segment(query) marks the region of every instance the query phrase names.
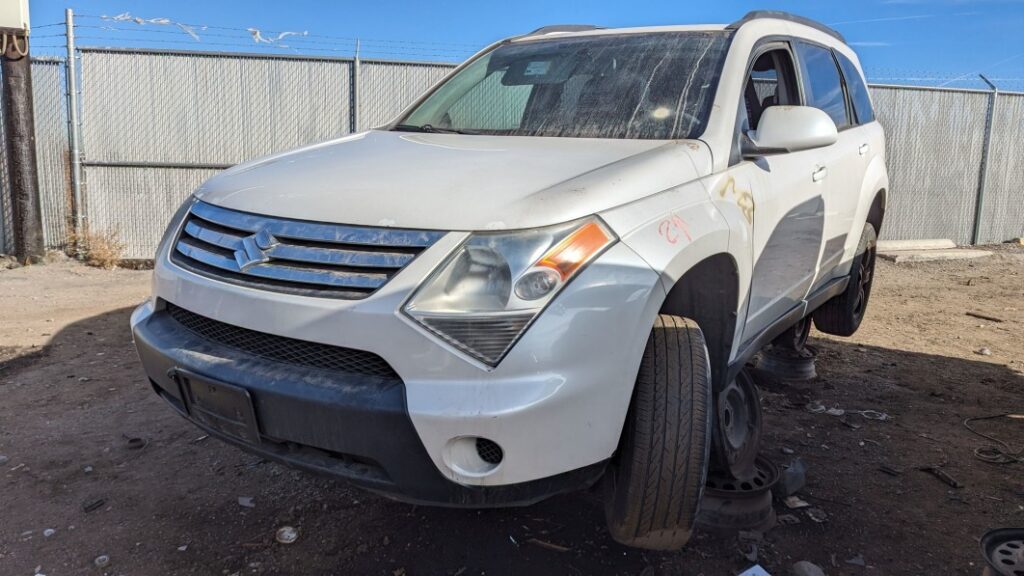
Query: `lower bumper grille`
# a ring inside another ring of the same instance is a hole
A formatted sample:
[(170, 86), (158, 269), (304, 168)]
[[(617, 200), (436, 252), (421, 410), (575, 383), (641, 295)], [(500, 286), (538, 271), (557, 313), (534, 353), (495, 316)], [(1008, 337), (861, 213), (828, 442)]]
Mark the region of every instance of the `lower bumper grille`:
[(399, 379), (397, 373), (383, 358), (370, 352), (312, 342), (269, 334), (228, 324), (202, 316), (168, 302), (166, 306), (166, 313), (184, 328), (205, 339), (262, 358), (288, 364), (390, 379)]

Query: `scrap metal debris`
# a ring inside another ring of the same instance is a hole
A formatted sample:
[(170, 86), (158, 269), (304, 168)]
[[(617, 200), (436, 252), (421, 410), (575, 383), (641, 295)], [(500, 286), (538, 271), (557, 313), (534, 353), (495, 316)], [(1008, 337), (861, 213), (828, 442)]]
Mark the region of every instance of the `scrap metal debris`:
[(570, 551), (571, 549), (567, 547), (534, 538), (527, 539), (527, 543), (535, 545), (539, 547), (558, 552), (562, 553)]
[(802, 459), (796, 457), (781, 471), (778, 482), (774, 485), (772, 490), (776, 497), (784, 499), (797, 493), (806, 485), (806, 466)]
[(918, 470), (929, 473), (953, 488), (958, 489), (963, 487), (963, 485), (940, 467), (936, 466), (928, 466), (919, 468)]
[(299, 534), (298, 530), (294, 527), (290, 526), (283, 526), (276, 531), (275, 535), (275, 539), (278, 543), (285, 544), (291, 544), (297, 541)]
[(792, 514), (781, 514), (777, 516), (777, 520), (778, 524), (783, 525), (793, 525), (800, 524), (800, 519), (796, 515)]
[(806, 405), (805, 408), (807, 411), (814, 414), (823, 413), (828, 409), (817, 400), (813, 400)]
[(882, 465), (878, 467), (879, 472), (880, 471), (891, 476), (897, 476), (901, 475), (901, 471), (887, 465)]
[(812, 506), (807, 502), (795, 495), (785, 498), (783, 501), (786, 506), (791, 509), (795, 509), (806, 508)]
[(89, 513), (99, 509), (104, 506), (106, 502), (105, 498), (95, 498), (97, 499), (87, 500), (84, 504), (83, 502), (82, 508), (84, 512)]
[(815, 522), (820, 523), (825, 522), (827, 518), (827, 514), (822, 509), (818, 508), (810, 508), (806, 510), (806, 512), (809, 518)]
[(893, 417), (884, 412), (869, 409), (865, 410), (855, 410), (851, 409), (845, 410), (835, 406), (828, 408), (818, 400), (814, 400), (805, 405), (805, 410), (813, 414), (820, 414), (824, 413), (832, 416), (841, 417), (847, 414), (858, 414), (867, 419), (871, 420), (884, 421), (889, 420)]
[(857, 555), (844, 561), (846, 564), (858, 566), (862, 567), (867, 566), (862, 554)]
[(989, 321), (997, 323), (1001, 323), (1005, 321), (1000, 318), (979, 313), (967, 311), (965, 315), (980, 319)]
[(971, 426), (971, 422), (1007, 418), (1024, 421), (1024, 414), (1003, 413), (995, 415), (968, 418), (963, 421), (963, 426), (969, 431), (976, 435), (995, 443), (994, 445), (987, 445), (976, 448), (973, 453), (980, 460), (995, 464), (1007, 464), (1019, 462), (1024, 462), (1024, 447), (1015, 450), (1004, 441), (984, 433), (978, 431)]
[(800, 561), (793, 564), (791, 571), (794, 576), (825, 576), (824, 571), (818, 566), (808, 561)]

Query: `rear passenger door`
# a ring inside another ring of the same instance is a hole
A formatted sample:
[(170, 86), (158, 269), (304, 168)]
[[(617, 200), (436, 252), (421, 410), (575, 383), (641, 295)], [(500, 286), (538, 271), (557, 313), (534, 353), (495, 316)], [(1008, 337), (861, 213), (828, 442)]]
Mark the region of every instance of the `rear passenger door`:
[(799, 63), (800, 77), (806, 105), (821, 109), (833, 119), (839, 133), (837, 144), (820, 149), (819, 165), (815, 167), (817, 177), (823, 182), (824, 218), (824, 240), (818, 266), (818, 273), (811, 292), (839, 275), (845, 249), (850, 239), (853, 218), (856, 211), (866, 165), (860, 151), (862, 136), (857, 129), (839, 66), (831, 49), (799, 39), (794, 45)]
[[(857, 65), (838, 50), (832, 50), (843, 76), (853, 124), (844, 135), (852, 140), (857, 149), (857, 161), (859, 165), (859, 178), (853, 183), (857, 186), (843, 200), (850, 228), (850, 237), (846, 247), (846, 261), (851, 258), (859, 242), (859, 236), (862, 232), (863, 221), (857, 221), (858, 208), (864, 207), (877, 191), (865, 189), (868, 171), (872, 169), (872, 164), (884, 162), (885, 147), (882, 128), (875, 120), (872, 104), (867, 86)], [(845, 269), (840, 272), (845, 275), (849, 270)], [(865, 215), (861, 213), (862, 220)]]

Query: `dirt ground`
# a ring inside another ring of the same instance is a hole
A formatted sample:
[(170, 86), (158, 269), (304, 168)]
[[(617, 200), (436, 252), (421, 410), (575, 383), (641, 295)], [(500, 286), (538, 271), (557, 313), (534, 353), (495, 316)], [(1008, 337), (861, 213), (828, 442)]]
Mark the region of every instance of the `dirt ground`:
[[(606, 535), (600, 501), (594, 492), (557, 497), (528, 508), (478, 511), (435, 509), (395, 503), (336, 482), (269, 463), (208, 438), (161, 403), (145, 381), (127, 330), (130, 310), (148, 294), (146, 271), (101, 271), (66, 262), (0, 272), (0, 575), (130, 574), (404, 574), (491, 575), (514, 574), (735, 574), (752, 565), (749, 547), (736, 536), (700, 534), (679, 553), (652, 553), (620, 547)], [(976, 459), (974, 449), (991, 443), (964, 428), (964, 418), (1024, 411), (1024, 249), (998, 246), (996, 256), (981, 261), (894, 265), (880, 261), (871, 307), (861, 332), (847, 340), (812, 334), (812, 344), (820, 350), (817, 379), (808, 383), (761, 386), (767, 426), (763, 452), (780, 464), (799, 456), (808, 466), (808, 483), (800, 496), (827, 515), (824, 523), (776, 502), (778, 513), (792, 513), (800, 523), (778, 526), (763, 536), (756, 561), (775, 576), (786, 574), (795, 560), (811, 560), (830, 574), (981, 574), (977, 539), (989, 528), (1024, 525), (1024, 463), (990, 464)], [(1001, 418), (976, 423), (978, 429), (1024, 450), (1024, 420)], [(274, 532), (284, 524), (299, 528), (299, 540), (289, 546), (274, 542)], [(954, 489), (918, 467), (940, 465), (963, 486)], [(812, 400), (848, 411), (844, 417), (810, 413), (805, 407)], [(876, 422), (849, 411), (869, 409), (886, 412), (892, 419)], [(1000, 318), (1000, 323), (968, 316), (967, 311)], [(128, 438), (143, 438), (144, 448), (131, 449)], [(108, 556), (106, 567), (94, 567), (94, 558)], [(251, 498), (252, 507), (240, 505), (239, 498)], [(535, 540), (565, 548), (540, 547)]]

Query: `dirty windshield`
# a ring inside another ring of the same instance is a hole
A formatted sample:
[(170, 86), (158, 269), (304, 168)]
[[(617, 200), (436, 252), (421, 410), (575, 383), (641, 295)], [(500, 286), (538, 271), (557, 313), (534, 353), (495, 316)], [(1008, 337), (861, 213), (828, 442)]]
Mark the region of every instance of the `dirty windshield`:
[(635, 139), (677, 139), (698, 137), (705, 128), (730, 36), (723, 32), (666, 32), (639, 34), (593, 35), (506, 43), (480, 57), (445, 82), (392, 129), (402, 131), (505, 135)]

